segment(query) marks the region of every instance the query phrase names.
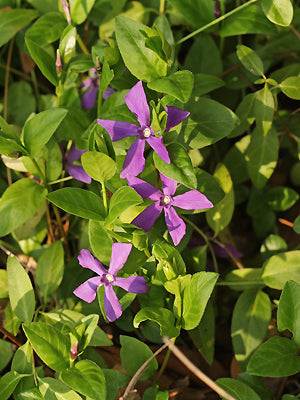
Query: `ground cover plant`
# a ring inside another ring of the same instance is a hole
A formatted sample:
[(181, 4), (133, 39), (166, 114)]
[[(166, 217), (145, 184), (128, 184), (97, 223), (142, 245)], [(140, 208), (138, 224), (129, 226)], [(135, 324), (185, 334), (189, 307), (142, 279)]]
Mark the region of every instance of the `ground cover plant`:
[(131, 399), (154, 400), (179, 399), (291, 400), (300, 398), (300, 250), (299, 245), (300, 127), (300, 7), (295, 0), (139, 0), (0, 0), (0, 195), (0, 400), (98, 400)]

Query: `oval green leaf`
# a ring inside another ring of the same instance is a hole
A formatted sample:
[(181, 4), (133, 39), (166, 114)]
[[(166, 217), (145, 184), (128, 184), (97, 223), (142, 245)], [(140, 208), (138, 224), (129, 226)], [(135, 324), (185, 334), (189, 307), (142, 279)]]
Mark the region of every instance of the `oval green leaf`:
[(283, 289), (285, 283), (289, 280), (293, 280), (298, 283), (300, 283), (300, 250), (296, 250), (278, 254), (273, 256), (266, 261), (263, 266), (263, 273), (262, 278), (267, 286), (276, 289)]
[(174, 97), (180, 101), (186, 103), (190, 97), (193, 87), (193, 74), (189, 71), (178, 71), (173, 74), (166, 77), (154, 80), (148, 83), (148, 87), (153, 90), (163, 93), (168, 94)]
[(237, 55), (240, 60), (247, 70), (258, 76), (264, 76), (264, 68), (263, 63), (259, 56), (250, 48), (246, 46), (242, 45), (238, 45), (237, 48)]
[(261, 3), (263, 11), (268, 19), (272, 22), (278, 25), (283, 26), (288, 26), (291, 24), (293, 17), (293, 6), (290, 0), (262, 0), (262, 3)]
[(81, 157), (82, 166), (87, 173), (95, 180), (100, 182), (104, 182), (108, 180), (115, 174), (116, 168), (116, 164), (114, 160), (105, 154), (95, 151), (89, 151), (84, 153)]
[(175, 318), (172, 312), (167, 309), (159, 307), (155, 307), (155, 309), (151, 307), (143, 307), (136, 315), (133, 322), (134, 328), (138, 328), (141, 322), (148, 320), (155, 321), (160, 327), (160, 334), (163, 336), (167, 336), (171, 338), (176, 338), (180, 334), (180, 330), (175, 326)]
[(283, 93), (287, 96), (293, 99), (300, 100), (300, 76), (291, 76), (293, 77), (289, 77), (286, 79), (279, 85)]

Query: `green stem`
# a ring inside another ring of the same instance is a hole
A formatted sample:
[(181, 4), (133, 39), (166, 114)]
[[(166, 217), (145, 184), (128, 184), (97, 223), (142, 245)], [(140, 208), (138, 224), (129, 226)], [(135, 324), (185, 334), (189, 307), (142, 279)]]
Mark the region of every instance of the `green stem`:
[(50, 182), (48, 182), (48, 185), (52, 185), (58, 183), (59, 183), (73, 179), (73, 178), (72, 176), (68, 176), (68, 177), (63, 178)]
[(214, 266), (216, 272), (219, 272), (218, 265), (214, 251), (209, 239), (202, 231), (199, 227), (183, 215), (180, 216), (189, 224), (193, 227), (196, 232), (198, 232), (205, 241), (206, 244), (209, 248), (211, 252), (213, 262)]
[(100, 118), (102, 103), (103, 96), (103, 92), (99, 87), (98, 95), (97, 110), (97, 117)]
[(87, 48), (81, 38), (79, 34), (77, 36), (77, 41), (80, 47), (84, 54), (88, 54), (88, 55), (90, 54)]
[(160, 0), (160, 3), (159, 14), (162, 15), (164, 14), (165, 6), (165, 0)]
[(102, 183), (101, 181), (102, 190), (103, 202), (106, 214), (107, 216), (108, 212), (108, 209), (107, 194), (105, 185), (104, 180)]
[(47, 179), (45, 175), (42, 171), (37, 162), (33, 157), (32, 160), (32, 161), (34, 165), (41, 177), (42, 181), (44, 185), (47, 185)]
[(38, 84), (36, 77), (35, 71), (34, 68), (31, 72), (31, 76), (34, 90), (37, 103), (38, 104), (39, 104), (39, 100), (40, 96)]
[(175, 43), (177, 45), (182, 43), (202, 32), (211, 27), (218, 24), (218, 23), (222, 21), (228, 17), (245, 8), (258, 1), (259, 0), (251, 0), (246, 3), (234, 9), (214, 20), (195, 31), (184, 37)]
[(67, 257), (68, 260), (72, 259), (72, 255), (70, 250), (69, 247), (67, 237), (65, 232), (64, 229), (60, 214), (59, 213), (58, 209), (55, 204), (52, 203), (52, 205), (56, 218), (58, 224), (60, 229), (61, 235), (61, 236), (63, 239), (65, 249)]
[(147, 258), (150, 258), (151, 256), (151, 255), (148, 249), (145, 249), (144, 252)]
[[(169, 346), (165, 357), (160, 369), (156, 378), (156, 382), (160, 382), (159, 381), (166, 368), (170, 357), (172, 353), (172, 352)], [(176, 339), (177, 338), (175, 338), (172, 340), (174, 345)]]

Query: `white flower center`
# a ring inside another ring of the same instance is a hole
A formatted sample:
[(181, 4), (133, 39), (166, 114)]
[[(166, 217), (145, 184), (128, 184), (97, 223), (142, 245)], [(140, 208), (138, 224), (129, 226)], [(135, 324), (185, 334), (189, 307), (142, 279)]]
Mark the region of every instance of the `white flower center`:
[(105, 280), (107, 283), (111, 283), (115, 280), (114, 279), (113, 275), (109, 274), (106, 274), (105, 276)]
[(162, 202), (165, 206), (166, 205), (170, 204), (171, 200), (172, 199), (168, 196), (166, 195), (162, 197)]
[(150, 128), (147, 127), (143, 130), (143, 134), (144, 138), (149, 138), (151, 136), (151, 132)]

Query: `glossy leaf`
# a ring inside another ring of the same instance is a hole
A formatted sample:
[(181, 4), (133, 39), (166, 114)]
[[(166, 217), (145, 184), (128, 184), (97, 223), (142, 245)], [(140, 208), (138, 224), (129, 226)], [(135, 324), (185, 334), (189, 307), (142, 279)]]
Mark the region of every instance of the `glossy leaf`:
[(108, 231), (105, 228), (103, 223), (96, 221), (91, 220), (89, 224), (89, 240), (95, 257), (99, 259), (104, 265), (109, 265), (111, 254), (111, 250), (113, 242), (112, 238)]
[(114, 160), (108, 156), (106, 154), (94, 151), (89, 151), (84, 153), (81, 157), (82, 166), (89, 175), (95, 180), (100, 182), (104, 182), (108, 180), (115, 174), (116, 168), (116, 164)]
[(293, 76), (287, 78), (281, 82), (279, 86), (284, 94), (289, 97), (293, 99), (300, 100), (300, 77), (298, 76)]
[(157, 240), (153, 246), (153, 254), (157, 260), (161, 262), (163, 266), (164, 273), (168, 280), (173, 279), (180, 275), (185, 275), (186, 271), (186, 267), (183, 259), (179, 251), (172, 246), (167, 243), (163, 241)]
[(70, 343), (69, 339), (55, 328), (42, 322), (35, 322), (31, 323), (23, 324), (23, 329), (34, 350), (47, 366), (57, 371), (63, 370), (69, 367), (70, 351)]
[(209, 3), (205, 0), (186, 0), (184, 3), (180, 0), (170, 0), (170, 2), (184, 17), (188, 23), (192, 26), (196, 28), (205, 25), (210, 22), (214, 19), (214, 4)]
[(244, 383), (232, 378), (219, 378), (221, 379), (217, 379), (216, 383), (228, 393), (232, 396), (237, 400), (261, 400), (260, 398), (254, 390)]
[[(121, 349), (120, 353), (122, 364), (126, 371), (130, 376), (133, 376), (143, 363), (147, 361), (153, 354), (149, 347), (146, 344), (135, 338), (121, 335), (120, 337)], [(147, 370), (145, 371), (139, 379), (141, 380), (145, 380), (153, 376), (153, 372), (159, 367), (155, 358), (149, 362)]]
[(239, 123), (238, 124), (233, 130), (229, 136), (230, 137), (235, 137), (240, 135), (244, 133), (248, 128), (248, 127), (252, 125), (255, 120), (255, 109), (256, 97), (256, 93), (252, 93), (247, 95), (242, 99), (236, 110), (236, 115), (237, 115), (239, 119)]
[(145, 37), (141, 32), (141, 31), (145, 32), (149, 36), (153, 35), (153, 30), (139, 22), (123, 16), (118, 16), (115, 20), (115, 27), (117, 43), (124, 62), (126, 66), (132, 74), (140, 80), (148, 82), (167, 75), (168, 64), (157, 55), (158, 54), (145, 46)]
[(260, 289), (266, 285), (262, 279), (262, 268), (244, 268), (242, 269), (236, 269), (228, 273), (225, 277), (224, 282), (219, 282), (219, 285), (225, 285), (230, 287), (232, 290), (237, 290)]
[(129, 208), (139, 204), (143, 202), (142, 198), (138, 195), (136, 191), (130, 187), (125, 186), (118, 189), (113, 195), (110, 200), (109, 210), (109, 214), (106, 219), (105, 224), (106, 226), (114, 222), (117, 217), (118, 217)]
[(72, 22), (79, 25), (85, 21), (95, 2), (95, 0), (85, 0), (84, 2), (81, 0), (69, 0), (71, 17)]
[(277, 319), (278, 330), (281, 332), (287, 329), (293, 333), (293, 339), (298, 346), (300, 345), (300, 285), (293, 281), (288, 281), (285, 285), (281, 294), (279, 304), (278, 306)]
[(250, 144), (246, 152), (247, 165), (249, 176), (254, 185), (259, 189), (263, 188), (265, 184), (272, 174), (276, 166), (277, 162), (278, 152), (279, 146), (278, 139), (277, 135), (275, 131), (271, 130), (264, 136), (261, 133), (257, 128), (251, 133), (251, 139)]
[(105, 378), (99, 366), (89, 360), (81, 360), (74, 365), (74, 367), (65, 370), (60, 373), (60, 378), (63, 382), (74, 390), (85, 396), (89, 397), (95, 400), (103, 400), (106, 396)]
[(293, 17), (293, 6), (290, 0), (262, 0), (262, 8), (267, 18), (272, 22), (278, 25), (283, 26), (288, 26), (291, 24)]
[(148, 83), (148, 87), (153, 90), (167, 94), (172, 96), (180, 101), (184, 103), (187, 102), (191, 94), (193, 86), (193, 74), (189, 71), (178, 71), (173, 74), (166, 77), (154, 80)]
[(219, 182), (216, 178), (208, 173), (204, 170), (197, 168), (196, 170), (197, 184), (198, 190), (202, 193), (214, 204), (218, 204), (224, 197), (224, 192)]
[(32, 354), (31, 347), (29, 341), (27, 341), (24, 345), (20, 346), (15, 353), (12, 362), (12, 369), (20, 374), (32, 374), (33, 369), (32, 360)]
[(259, 56), (250, 48), (246, 46), (242, 45), (238, 45), (237, 48), (237, 55), (240, 60), (247, 70), (258, 76), (263, 76), (264, 74), (264, 68), (263, 63)]
[(7, 262), (7, 275), (9, 292), (9, 296), (12, 309), (15, 314), (21, 321), (30, 322), (33, 316), (35, 307), (35, 297), (33, 288), (30, 279), (28, 275), (25, 271), (23, 267), (19, 262), (14, 256), (9, 256)]
[(267, 85), (265, 85), (264, 88), (256, 92), (255, 112), (256, 122), (257, 128), (263, 136), (266, 136), (271, 128), (274, 114), (275, 105), (273, 96)]
[(60, 124), (67, 114), (67, 110), (59, 108), (44, 111), (27, 120), (25, 124), (23, 129), (22, 136), (25, 147), (29, 152), (33, 156), (48, 142)]
[(266, 196), (267, 203), (273, 210), (278, 211), (285, 211), (291, 207), (296, 203), (299, 198), (299, 197), (298, 193), (294, 190), (290, 188), (286, 187), (279, 186), (272, 188), (268, 191), (268, 192)]
[(0, 352), (1, 356), (0, 363), (0, 371), (1, 371), (7, 366), (11, 359), (13, 355), (13, 351), (11, 343), (5, 340), (1, 339), (0, 340)]
[(234, 208), (234, 195), (233, 184), (229, 173), (226, 167), (222, 164), (218, 164), (215, 171), (214, 176), (218, 181), (225, 194), (222, 200), (218, 203), (213, 205), (214, 207), (206, 212), (206, 218), (209, 225), (214, 231), (216, 235), (225, 228), (230, 222), (233, 214)]
[(300, 371), (300, 358), (297, 354), (297, 345), (288, 339), (283, 337), (274, 336), (264, 343), (260, 347), (254, 354), (249, 363), (247, 369), (248, 373), (259, 376), (276, 377), (281, 377), (293, 375)]
[(160, 332), (161, 336), (167, 336), (171, 338), (177, 337), (180, 333), (179, 329), (175, 327), (175, 318), (172, 312), (167, 309), (159, 307), (154, 308), (150, 307), (143, 307), (136, 315), (133, 323), (135, 328), (138, 328), (141, 322), (148, 320), (155, 321), (160, 327)]
[(55, 291), (59, 286), (62, 280), (64, 271), (64, 252), (63, 245), (61, 241), (56, 241), (49, 246), (42, 254), (38, 260), (36, 271), (36, 281), (41, 291), (42, 295), (46, 297)]
[(61, 13), (57, 12), (51, 12), (46, 14), (41, 17), (27, 30), (26, 34), (26, 38), (29, 39), (39, 46), (43, 47), (59, 39), (63, 31), (66, 26), (66, 21), (64, 17)]
[(236, 359), (238, 362), (242, 370), (245, 370), (250, 357), (257, 348), (262, 342), (266, 334), (271, 317), (271, 303), (269, 298), (264, 292), (254, 290), (244, 291), (239, 298), (234, 308), (232, 320), (231, 331), (232, 341)]
[(267, 286), (276, 289), (283, 289), (285, 283), (289, 280), (293, 280), (298, 283), (300, 282), (300, 253), (299, 249), (294, 251), (290, 251), (278, 254), (273, 256), (266, 261), (263, 266), (263, 273), (262, 278)]
[(54, 378), (48, 377), (43, 378), (39, 378), (38, 381), (39, 385), (39, 389), (42, 394), (46, 400), (82, 400), (82, 397), (80, 396), (63, 383)]
[(0, 299), (3, 299), (8, 297), (8, 289), (7, 274), (6, 270), (1, 269), (0, 272)]
[(293, 224), (293, 228), (296, 233), (300, 234), (300, 216), (299, 216), (294, 220)]
[(77, 32), (76, 28), (71, 25), (68, 25), (62, 34), (60, 41), (59, 48), (63, 64), (67, 64), (72, 58), (75, 52), (76, 48), (76, 42)]
[(211, 272), (206, 272), (202, 271), (194, 274), (184, 290), (183, 303), (183, 307), (182, 324), (183, 328), (187, 330), (194, 329), (199, 323), (202, 317), (206, 307), (208, 301), (210, 297), (215, 285), (218, 278), (218, 274)]
[(167, 148), (171, 162), (172, 163), (168, 164), (161, 159), (156, 153), (153, 153), (153, 159), (156, 167), (160, 172), (168, 177), (177, 181), (192, 189), (197, 189), (197, 182), (195, 172), (190, 158), (184, 147), (176, 143), (171, 143)]
[(106, 383), (107, 400), (115, 400), (118, 394), (118, 389), (127, 385), (130, 379), (128, 376), (121, 372), (117, 370), (103, 368), (102, 371), (104, 375)]
[(15, 9), (8, 9), (6, 10), (1, 10), (0, 15), (0, 46), (6, 43), (12, 38), (14, 37), (16, 33), (28, 25), (29, 25), (32, 20), (38, 17), (39, 14), (37, 10)]
[(92, 192), (83, 189), (75, 188), (62, 188), (48, 194), (47, 199), (65, 211), (72, 214), (83, 218), (97, 220), (102, 221), (105, 217), (105, 211), (102, 199)]
[(0, 382), (0, 400), (8, 400), (10, 396), (14, 391), (19, 382), (25, 375), (18, 374), (16, 371), (10, 371), (1, 377)]
[(219, 78), (215, 76), (202, 73), (197, 73), (199, 74), (194, 74), (194, 84), (192, 94), (192, 96), (201, 96), (221, 87), (225, 85), (224, 81), (223, 81)]
[(38, 184), (33, 180), (25, 177), (24, 179), (17, 181), (7, 188), (2, 196), (0, 206), (0, 218), (1, 222), (0, 229), (0, 237), (4, 236), (10, 233), (21, 225), (40, 209), (46, 198), (47, 190)]

